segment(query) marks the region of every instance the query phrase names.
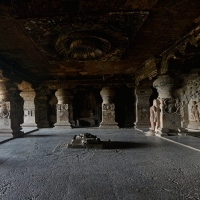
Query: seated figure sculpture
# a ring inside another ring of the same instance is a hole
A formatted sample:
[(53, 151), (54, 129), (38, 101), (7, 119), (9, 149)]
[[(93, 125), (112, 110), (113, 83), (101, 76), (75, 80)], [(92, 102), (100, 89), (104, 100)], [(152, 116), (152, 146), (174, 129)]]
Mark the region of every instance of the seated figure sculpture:
[(153, 101), (153, 105), (150, 108), (150, 122), (151, 126), (149, 131), (147, 133), (146, 131), (146, 136), (154, 136), (158, 129), (159, 125), (159, 120), (160, 110), (159, 105), (160, 103), (158, 99), (154, 99)]

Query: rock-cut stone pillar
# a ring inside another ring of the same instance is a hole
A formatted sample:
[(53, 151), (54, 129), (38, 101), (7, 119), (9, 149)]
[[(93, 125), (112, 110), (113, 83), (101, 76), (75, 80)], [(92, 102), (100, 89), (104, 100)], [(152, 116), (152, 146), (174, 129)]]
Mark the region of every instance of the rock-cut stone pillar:
[(158, 119), (159, 119), (157, 129), (156, 131), (155, 129), (156, 135), (166, 135), (166, 133), (173, 133), (174, 130), (176, 130), (181, 127), (181, 123), (180, 106), (180, 102), (178, 98), (174, 98), (172, 95), (173, 85), (173, 79), (167, 75), (160, 75), (153, 83), (153, 87), (157, 89), (158, 95), (158, 100), (160, 104), (160, 113)]
[(110, 128), (108, 129), (114, 128), (118, 128), (117, 123), (115, 121), (115, 104), (113, 103), (113, 99), (115, 92), (114, 90), (108, 87), (104, 87), (101, 91), (100, 94), (103, 100), (102, 107), (102, 122), (100, 124), (99, 128)]
[(70, 121), (72, 117), (72, 97), (70, 92), (66, 89), (58, 89), (55, 94), (55, 95), (57, 98), (58, 102), (56, 106), (57, 122), (58, 123), (54, 124), (55, 128), (60, 128), (71, 129), (72, 127)]
[(2, 79), (4, 80), (0, 80), (0, 134), (12, 134), (14, 138), (15, 137), (21, 136), (24, 134), (21, 130), (19, 123), (20, 116), (18, 114), (19, 108), (17, 95), (18, 95), (16, 86), (6, 79)]
[(18, 85), (18, 87), (21, 92), (20, 91), (20, 96), (23, 98), (24, 102), (23, 110), (24, 112), (23, 124), (21, 124), (22, 127), (37, 128), (37, 125), (35, 121), (35, 103), (34, 101), (36, 94), (30, 83), (23, 81), (22, 83)]
[(150, 126), (149, 115), (149, 108), (150, 106), (149, 99), (152, 93), (152, 89), (151, 89), (148, 84), (146, 87), (146, 85), (142, 87), (138, 87), (135, 89), (136, 101), (136, 120), (135, 124), (136, 126), (135, 128), (143, 131), (148, 130)]

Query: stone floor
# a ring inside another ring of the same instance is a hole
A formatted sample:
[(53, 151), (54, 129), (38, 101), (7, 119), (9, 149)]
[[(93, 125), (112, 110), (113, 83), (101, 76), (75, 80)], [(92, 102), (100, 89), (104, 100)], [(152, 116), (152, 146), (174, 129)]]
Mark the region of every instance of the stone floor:
[[(143, 133), (133, 129), (104, 130), (94, 129), (80, 129), (64, 130), (44, 129), (28, 134), (23, 138), (16, 138), (0, 144), (0, 199), (5, 200), (110, 200), (173, 200), (200, 199), (200, 142), (200, 138), (188, 136), (184, 137), (178, 136), (174, 136), (162, 138), (156, 137), (146, 137)], [(77, 134), (87, 132), (93, 134), (99, 137), (102, 141), (106, 141), (110, 140), (111, 146), (107, 145), (105, 149), (67, 149), (66, 145), (76, 133)]]

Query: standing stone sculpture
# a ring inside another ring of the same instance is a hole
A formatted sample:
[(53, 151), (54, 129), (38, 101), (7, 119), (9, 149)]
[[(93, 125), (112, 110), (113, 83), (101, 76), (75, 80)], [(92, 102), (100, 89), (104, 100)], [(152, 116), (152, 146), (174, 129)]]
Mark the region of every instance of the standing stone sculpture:
[(154, 99), (153, 102), (153, 104), (150, 108), (150, 122), (151, 126), (149, 131), (147, 133), (146, 131), (146, 136), (154, 136), (157, 131), (159, 126), (160, 114), (160, 109), (159, 107), (160, 103), (158, 99)]

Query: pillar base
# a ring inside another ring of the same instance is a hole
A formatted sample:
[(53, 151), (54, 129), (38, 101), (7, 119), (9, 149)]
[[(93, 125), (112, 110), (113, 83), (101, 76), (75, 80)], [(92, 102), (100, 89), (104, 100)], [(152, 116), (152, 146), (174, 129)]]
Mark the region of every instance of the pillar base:
[(36, 128), (37, 128), (37, 124), (35, 123), (25, 123), (21, 124), (21, 127), (24, 128), (30, 128), (28, 127), (33, 128), (31, 127)]
[(71, 125), (55, 125), (54, 129), (72, 129)]
[(146, 134), (144, 135), (149, 136), (155, 136), (155, 131), (154, 130), (150, 130), (144, 133)]
[(119, 126), (118, 128), (117, 123), (107, 124), (101, 123), (99, 127), (101, 129), (119, 129)]

